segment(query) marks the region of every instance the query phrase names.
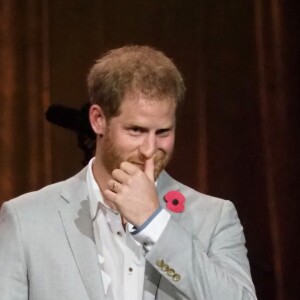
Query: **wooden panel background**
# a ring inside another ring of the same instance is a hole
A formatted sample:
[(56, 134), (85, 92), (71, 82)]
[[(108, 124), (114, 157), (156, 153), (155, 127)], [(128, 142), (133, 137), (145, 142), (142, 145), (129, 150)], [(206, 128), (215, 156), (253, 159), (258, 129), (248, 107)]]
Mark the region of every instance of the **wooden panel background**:
[(0, 2), (0, 172), (0, 202), (49, 183), (64, 179), (78, 171), (82, 165), (83, 155), (78, 148), (75, 134), (45, 122), (44, 113), (50, 103), (58, 103), (77, 108), (87, 101), (85, 78), (89, 68), (97, 57), (106, 50), (128, 44), (147, 44), (159, 48), (172, 57), (184, 75), (188, 91), (185, 105), (179, 120), (175, 156), (168, 169), (172, 175), (187, 184), (205, 193), (232, 200), (236, 206), (245, 230), (253, 276), (259, 299), (292, 300), (299, 299), (298, 282), (300, 275), (300, 265), (298, 256), (300, 223), (298, 215), (300, 190), (299, 180), (299, 127), (299, 77), (299, 3), (291, 0), (244, 0), (211, 1), (197, 0), (182, 1), (176, 0), (138, 0), (120, 1), (81, 0), (49, 1), (28, 0), (22, 1), (13, 0)]

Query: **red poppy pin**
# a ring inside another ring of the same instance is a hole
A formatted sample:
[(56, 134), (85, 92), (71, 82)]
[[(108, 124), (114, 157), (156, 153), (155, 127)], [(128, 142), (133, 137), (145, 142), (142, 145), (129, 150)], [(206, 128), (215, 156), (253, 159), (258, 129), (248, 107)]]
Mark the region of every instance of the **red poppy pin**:
[(184, 210), (184, 206), (185, 198), (182, 193), (181, 193), (177, 190), (171, 190), (173, 191), (169, 191), (164, 197), (164, 201), (165, 200), (167, 204), (166, 205), (167, 209), (168, 209), (173, 212), (179, 213), (183, 211)]

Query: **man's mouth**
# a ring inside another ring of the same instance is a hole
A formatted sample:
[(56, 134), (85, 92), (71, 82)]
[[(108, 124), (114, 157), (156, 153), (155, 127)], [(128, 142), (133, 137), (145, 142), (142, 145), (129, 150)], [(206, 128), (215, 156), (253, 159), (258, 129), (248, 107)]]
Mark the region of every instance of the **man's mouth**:
[(137, 166), (142, 169), (144, 168), (144, 163), (131, 161), (129, 162)]

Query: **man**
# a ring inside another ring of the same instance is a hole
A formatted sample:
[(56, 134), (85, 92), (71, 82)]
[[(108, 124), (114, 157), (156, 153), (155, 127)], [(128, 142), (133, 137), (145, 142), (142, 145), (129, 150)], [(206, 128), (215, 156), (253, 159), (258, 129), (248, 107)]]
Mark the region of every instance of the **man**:
[(185, 89), (182, 78), (176, 67), (164, 54), (149, 47), (129, 46), (111, 51), (98, 60), (88, 75), (88, 85), (91, 102), (89, 114), (91, 125), (97, 137), (95, 158), (91, 160), (86, 168), (72, 178), (7, 202), (3, 205), (0, 218), (0, 300), (21, 299), (98, 299), (119, 300), (158, 299), (162, 300), (185, 299), (243, 300), (256, 298), (250, 274), (242, 228), (232, 203), (201, 194), (171, 178), (164, 170), (172, 155), (175, 135), (176, 111), (184, 96)]

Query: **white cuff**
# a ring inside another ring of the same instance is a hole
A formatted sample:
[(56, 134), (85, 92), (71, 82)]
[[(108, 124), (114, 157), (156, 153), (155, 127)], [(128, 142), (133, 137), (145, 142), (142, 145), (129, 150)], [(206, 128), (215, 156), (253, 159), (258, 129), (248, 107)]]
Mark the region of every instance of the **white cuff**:
[(153, 218), (149, 224), (136, 234), (133, 234), (134, 231), (131, 224), (129, 226), (129, 230), (131, 233), (134, 239), (144, 246), (144, 248), (148, 251), (149, 251), (159, 238), (167, 225), (171, 216), (169, 212), (168, 213), (165, 209), (161, 209), (161, 211)]

